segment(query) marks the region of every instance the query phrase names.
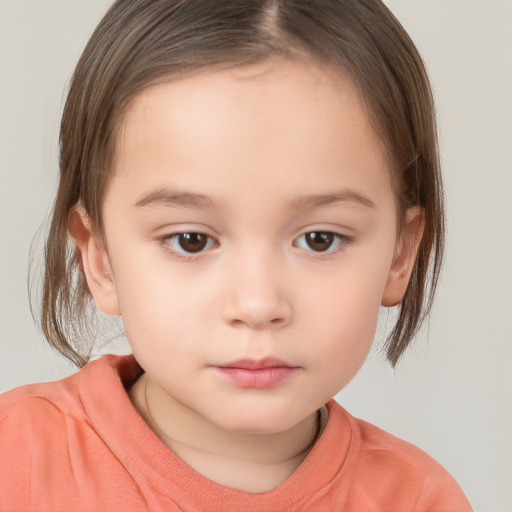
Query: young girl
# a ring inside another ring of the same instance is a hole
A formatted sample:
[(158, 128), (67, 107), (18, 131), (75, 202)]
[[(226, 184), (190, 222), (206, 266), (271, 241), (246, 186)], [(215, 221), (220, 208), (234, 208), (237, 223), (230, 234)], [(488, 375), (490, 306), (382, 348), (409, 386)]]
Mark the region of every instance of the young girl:
[[(442, 194), (431, 92), (422, 62), (410, 39), (386, 7), (377, 0), (117, 0), (100, 23), (76, 66), (61, 125), (61, 176), (47, 244), (42, 323), (48, 342), (83, 369), (61, 382), (26, 386), (1, 395), (0, 511), (196, 510), (285, 511), (470, 511), (470, 505), (453, 479), (424, 452), (352, 416), (331, 399), (359, 370), (372, 344), (380, 306), (399, 306), (398, 320), (387, 342), (387, 357), (394, 366), (430, 309), (440, 265), (443, 240)], [(86, 333), (94, 331), (92, 301), (106, 315), (121, 316), (133, 356), (105, 356), (88, 364), (92, 346), (84, 343)]]

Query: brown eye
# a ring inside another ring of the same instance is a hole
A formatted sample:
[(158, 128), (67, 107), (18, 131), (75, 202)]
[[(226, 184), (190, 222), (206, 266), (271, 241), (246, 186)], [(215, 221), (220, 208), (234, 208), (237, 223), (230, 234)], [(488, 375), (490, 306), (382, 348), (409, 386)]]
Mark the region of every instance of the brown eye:
[(166, 239), (166, 243), (169, 245), (173, 252), (180, 254), (192, 254), (199, 253), (214, 246), (214, 242), (211, 237), (202, 233), (191, 232), (187, 233), (178, 233), (170, 236)]
[(183, 250), (187, 252), (194, 253), (202, 251), (206, 246), (208, 239), (206, 235), (199, 233), (184, 233), (179, 235), (178, 242), (180, 246)]
[(332, 232), (314, 231), (305, 233), (295, 241), (295, 245), (303, 249), (315, 252), (331, 252), (339, 248), (343, 243), (347, 241), (345, 236)]
[(334, 240), (334, 234), (326, 232), (312, 232), (306, 234), (306, 242), (309, 247), (313, 250), (317, 252), (324, 252), (330, 248)]

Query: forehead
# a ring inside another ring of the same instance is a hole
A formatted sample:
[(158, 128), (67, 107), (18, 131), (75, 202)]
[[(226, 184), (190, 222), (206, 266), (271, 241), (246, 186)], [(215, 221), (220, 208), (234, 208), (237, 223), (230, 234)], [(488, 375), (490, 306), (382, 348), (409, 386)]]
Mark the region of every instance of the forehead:
[[(219, 184), (228, 180), (242, 187), (264, 172), (277, 183), (284, 175), (287, 179), (291, 195), (295, 186), (300, 186), (303, 176), (338, 172), (344, 169), (349, 178), (369, 169), (376, 172), (364, 174), (376, 191), (389, 181), (386, 162), (379, 137), (373, 129), (358, 91), (350, 79), (337, 70), (309, 61), (294, 61), (275, 58), (258, 64), (219, 71), (206, 70), (188, 78), (149, 87), (137, 96), (126, 113), (118, 141), (114, 178), (128, 177), (142, 186), (153, 178), (178, 181), (178, 186), (188, 187), (191, 182), (200, 189), (213, 174)], [(142, 172), (150, 166), (152, 173)]]

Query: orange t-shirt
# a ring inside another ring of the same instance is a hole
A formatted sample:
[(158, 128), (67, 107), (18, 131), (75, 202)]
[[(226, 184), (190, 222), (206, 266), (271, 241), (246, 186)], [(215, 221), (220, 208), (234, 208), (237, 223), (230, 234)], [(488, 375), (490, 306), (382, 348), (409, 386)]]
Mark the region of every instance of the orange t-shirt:
[(441, 512), (466, 512), (472, 509), (456, 482), (440, 465), (418, 448), (350, 415), (334, 401), (328, 402), (329, 419), (323, 434), (304, 462), (286, 482), (270, 492), (253, 494), (219, 485), (199, 474), (170, 451), (149, 428), (130, 402), (126, 390), (142, 373), (133, 356), (104, 356), (70, 377), (57, 382), (24, 386), (0, 395), (0, 508), (1, 512), (30, 511), (72, 512), (204, 511), (284, 511), (403, 512), (418, 511)]

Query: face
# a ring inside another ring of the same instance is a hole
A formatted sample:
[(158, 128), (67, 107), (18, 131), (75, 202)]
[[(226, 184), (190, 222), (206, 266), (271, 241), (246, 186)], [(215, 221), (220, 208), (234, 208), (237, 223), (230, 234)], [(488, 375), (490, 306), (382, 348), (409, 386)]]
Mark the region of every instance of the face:
[(392, 279), (396, 242), (395, 203), (384, 153), (354, 86), (347, 78), (308, 63), (273, 60), (262, 64), (225, 71), (205, 72), (185, 80), (153, 86), (139, 95), (126, 114), (119, 141), (114, 173), (104, 204), (105, 254), (113, 285), (108, 301), (91, 287), (99, 306), (112, 313), (118, 306), (132, 350), (154, 385), (171, 398), (213, 424), (232, 432), (276, 432), (292, 427), (317, 409), (347, 384), (361, 366), (373, 341), (379, 308)]

